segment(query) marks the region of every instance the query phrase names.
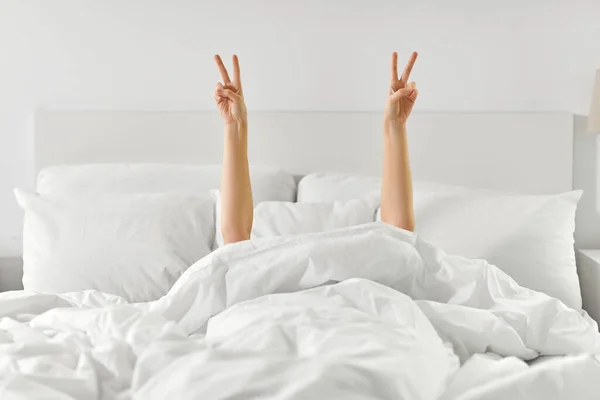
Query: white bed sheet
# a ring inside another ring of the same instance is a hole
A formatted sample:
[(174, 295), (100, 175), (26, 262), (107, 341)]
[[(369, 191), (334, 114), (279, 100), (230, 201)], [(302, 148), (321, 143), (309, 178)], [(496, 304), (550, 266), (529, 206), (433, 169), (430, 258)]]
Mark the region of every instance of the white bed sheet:
[[(600, 390), (600, 334), (594, 320), (543, 294), (520, 287), (504, 273), (483, 261), (450, 256), (412, 235), (379, 222), (325, 233), (243, 242), (220, 249), (193, 265), (164, 297), (152, 303), (128, 304), (121, 298), (91, 291), (57, 295), (16, 292), (0, 294), (0, 397), (38, 399), (125, 399), (244, 398), (309, 399), (319, 398), (372, 399), (595, 399)], [(540, 356), (569, 355), (531, 367), (522, 361)]]

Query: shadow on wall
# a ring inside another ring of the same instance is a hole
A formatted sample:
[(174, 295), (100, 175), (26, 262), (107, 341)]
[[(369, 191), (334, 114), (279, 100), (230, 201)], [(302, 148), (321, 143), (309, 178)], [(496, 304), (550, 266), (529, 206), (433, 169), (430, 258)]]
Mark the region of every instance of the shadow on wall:
[(584, 192), (579, 204), (576, 219), (576, 227), (575, 240), (577, 248), (600, 248), (600, 206), (599, 201), (600, 197), (598, 192), (600, 189), (600, 166), (598, 163), (598, 153), (600, 150), (598, 135), (586, 133), (587, 117), (576, 115), (574, 117), (574, 147), (573, 185), (574, 189), (582, 189)]

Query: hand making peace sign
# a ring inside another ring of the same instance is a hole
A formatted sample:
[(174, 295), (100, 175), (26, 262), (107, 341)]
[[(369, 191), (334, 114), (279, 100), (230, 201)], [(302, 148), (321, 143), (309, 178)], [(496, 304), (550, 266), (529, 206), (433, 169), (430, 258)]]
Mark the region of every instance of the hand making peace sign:
[(220, 71), (223, 83), (219, 82), (214, 93), (214, 98), (220, 113), (226, 125), (231, 123), (243, 124), (247, 124), (247, 113), (242, 90), (241, 77), (238, 57), (234, 54), (232, 58), (233, 64), (233, 81), (230, 80), (228, 73), (219, 55), (215, 55), (214, 58)]
[(384, 113), (385, 121), (396, 123), (405, 123), (411, 112), (418, 95), (415, 82), (407, 83), (418, 54), (415, 52), (412, 53), (399, 80), (397, 66), (398, 56), (395, 51), (392, 56), (391, 75), (391, 81)]

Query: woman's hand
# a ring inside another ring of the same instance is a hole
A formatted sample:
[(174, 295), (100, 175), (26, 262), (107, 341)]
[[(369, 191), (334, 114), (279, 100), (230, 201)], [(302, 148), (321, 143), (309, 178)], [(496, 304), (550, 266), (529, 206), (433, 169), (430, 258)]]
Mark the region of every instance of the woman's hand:
[(411, 71), (418, 55), (415, 51), (412, 53), (400, 79), (398, 79), (398, 73), (397, 66), (398, 56), (395, 51), (392, 56), (391, 75), (391, 81), (384, 113), (384, 119), (386, 123), (390, 123), (394, 126), (401, 126), (405, 124), (411, 112), (418, 95), (415, 82), (408, 83)]
[(219, 55), (216, 54), (214, 58), (220, 71), (224, 83), (218, 82), (214, 94), (214, 98), (220, 113), (226, 125), (233, 124), (244, 127), (247, 123), (247, 112), (243, 96), (240, 71), (238, 57), (233, 54), (233, 81), (230, 80), (228, 73)]

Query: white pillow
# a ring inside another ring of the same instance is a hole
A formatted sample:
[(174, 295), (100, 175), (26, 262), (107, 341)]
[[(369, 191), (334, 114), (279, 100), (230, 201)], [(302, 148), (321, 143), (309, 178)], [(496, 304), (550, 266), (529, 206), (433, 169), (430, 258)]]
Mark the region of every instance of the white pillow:
[(377, 203), (369, 200), (357, 199), (346, 201), (311, 203), (269, 202), (263, 202), (254, 209), (254, 219), (252, 233), (253, 238), (271, 237), (307, 233), (319, 232), (368, 223), (374, 221), (377, 207)]
[(52, 293), (60, 293), (92, 289), (120, 296), (132, 302), (150, 301), (159, 298), (166, 293), (181, 274), (191, 265), (209, 252), (214, 238), (214, 197), (208, 196), (169, 194), (107, 194), (85, 195), (40, 195), (16, 189), (15, 193), (19, 204), (25, 211), (23, 258), (24, 264), (23, 284), (25, 290)]
[[(204, 194), (211, 190), (219, 189), (221, 180), (221, 165), (181, 165), (159, 164), (84, 164), (47, 167), (39, 173), (37, 181), (37, 192), (41, 194), (60, 193), (184, 193)], [(250, 165), (250, 172), (253, 194), (257, 202), (270, 200), (287, 201), (294, 201), (296, 197), (296, 182), (292, 175), (279, 169), (260, 165)]]
[[(260, 203), (254, 207), (253, 225), (251, 234), (252, 238), (273, 237), (304, 233), (320, 232), (350, 226), (358, 225), (374, 221), (376, 211), (378, 206), (377, 201), (369, 199), (356, 199), (345, 202), (300, 203), (271, 201)], [(216, 204), (216, 222), (215, 249), (224, 245), (220, 227), (220, 193), (215, 190)]]
[(313, 173), (305, 176), (301, 179), (298, 185), (297, 202), (311, 202), (342, 201), (360, 198), (380, 196), (381, 190), (381, 179), (377, 177), (354, 175), (349, 175), (337, 173)]
[[(581, 309), (581, 296), (574, 255), (574, 219), (577, 203), (581, 195), (580, 191), (554, 195), (525, 195), (420, 182), (415, 182), (414, 195), (416, 230), (422, 237), (450, 253), (471, 258), (483, 258), (494, 264), (513, 277), (519, 284), (554, 296), (575, 309)], [(380, 192), (380, 178), (329, 173), (309, 174), (301, 180), (298, 187), (298, 201), (327, 201), (344, 200)]]
[[(582, 309), (582, 299), (575, 261), (574, 238), (576, 208), (582, 192), (576, 191), (553, 195), (526, 195), (434, 184), (421, 184), (415, 198), (415, 232), (448, 253), (466, 257), (484, 259), (503, 270), (521, 285), (547, 294), (559, 299), (573, 309)], [(376, 218), (380, 219), (379, 209)]]

